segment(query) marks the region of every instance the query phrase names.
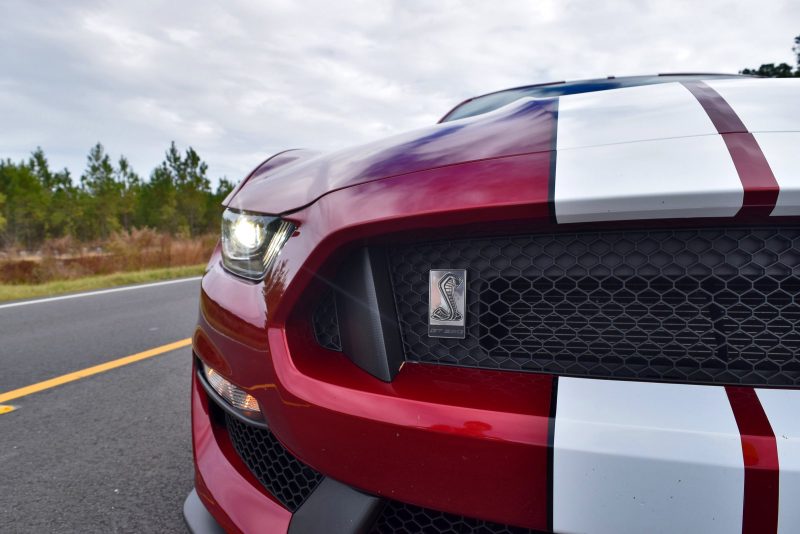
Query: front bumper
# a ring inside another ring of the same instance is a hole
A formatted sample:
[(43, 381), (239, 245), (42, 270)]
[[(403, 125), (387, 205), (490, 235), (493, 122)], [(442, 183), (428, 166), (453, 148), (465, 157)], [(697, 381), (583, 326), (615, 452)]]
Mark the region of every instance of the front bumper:
[[(407, 363), (390, 384), (383, 384), (357, 368), (342, 355), (326, 351), (324, 360), (289, 357), (283, 332), (270, 330), (269, 352), (241, 343), (215, 328), (204, 311), (195, 337), (194, 350), (200, 359), (235, 377), (236, 362), (260, 362), (261, 374), (244, 383), (265, 409), (271, 430), (291, 454), (356, 495), (412, 505), (430, 510), (542, 531), (579, 532), (638, 532), (643, 531), (728, 532), (741, 530), (746, 523), (760, 531), (780, 521), (782, 533), (800, 525), (800, 516), (791, 502), (800, 492), (800, 424), (794, 416), (800, 409), (800, 395), (792, 390), (582, 379)], [(197, 495), (220, 525), (230, 532), (289, 531), (294, 516), (259, 482), (237, 452), (224, 425), (215, 422), (212, 405), (195, 372), (192, 396)], [(205, 287), (225, 282), (228, 295), (238, 282), (213, 269), (204, 280), (204, 310), (212, 307)], [(361, 526), (375, 520), (373, 507), (362, 505), (363, 514), (348, 518)], [(330, 512), (349, 508), (337, 505), (330, 509), (313, 508), (313, 516), (333, 522)], [(308, 353), (317, 350), (309, 342)]]

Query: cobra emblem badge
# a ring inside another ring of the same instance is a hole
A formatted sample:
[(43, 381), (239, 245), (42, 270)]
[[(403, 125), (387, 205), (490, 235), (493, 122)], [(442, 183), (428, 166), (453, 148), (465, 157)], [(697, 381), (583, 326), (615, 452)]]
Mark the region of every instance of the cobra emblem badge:
[(429, 279), (429, 337), (463, 339), (465, 335), (466, 295), (466, 270), (437, 270), (430, 270)]

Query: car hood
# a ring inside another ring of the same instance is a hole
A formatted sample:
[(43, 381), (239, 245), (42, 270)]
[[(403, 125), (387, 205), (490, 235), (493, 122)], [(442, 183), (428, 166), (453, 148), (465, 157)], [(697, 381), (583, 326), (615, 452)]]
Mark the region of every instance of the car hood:
[[(707, 111), (686, 85), (678, 82), (626, 88), (543, 99), (525, 98), (486, 114), (431, 126), (349, 149), (327, 154), (304, 151), (289, 151), (276, 155), (257, 168), (226, 204), (231, 208), (275, 214), (285, 213), (304, 207), (329, 192), (367, 182), (462, 163), (556, 150), (565, 165), (556, 173), (566, 175), (570, 161), (587, 168), (577, 170), (591, 174), (592, 162), (610, 158), (616, 161), (630, 160), (631, 156), (619, 147), (646, 142), (648, 154), (674, 154), (680, 159), (680, 151), (675, 152), (676, 139), (687, 139), (686, 145), (696, 147), (700, 140), (733, 132), (800, 131), (800, 112), (791, 103), (800, 87), (798, 81), (751, 79), (713, 81), (713, 86), (730, 97), (735, 111), (741, 114), (747, 125), (714, 123), (714, 110)], [(601, 192), (618, 179), (613, 172), (590, 178), (590, 184)], [(569, 202), (580, 210), (585, 184), (570, 194)], [(647, 165), (643, 164), (642, 179), (647, 180)]]
[(231, 208), (277, 214), (295, 210), (311, 203), (321, 196), (334, 190), (384, 178), (466, 162), (548, 150), (552, 149), (555, 99), (526, 99), (481, 116), (435, 125), (333, 153), (321, 154), (303, 150), (283, 152), (266, 161), (250, 175), (245, 184), (226, 204)]

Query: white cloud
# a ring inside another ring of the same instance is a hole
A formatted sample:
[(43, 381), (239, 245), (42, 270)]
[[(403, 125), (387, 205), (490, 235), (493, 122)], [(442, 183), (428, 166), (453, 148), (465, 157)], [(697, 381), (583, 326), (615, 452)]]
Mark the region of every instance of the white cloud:
[(223, 3), (202, 0), (119, 2), (92, 0), (53, 3), (24, 0), (4, 0), (0, 10), (0, 157), (22, 158), (40, 144), (56, 167), (67, 166), (79, 176), (89, 147), (100, 139), (113, 154), (125, 153), (139, 172), (146, 175), (160, 160), (171, 139), (181, 147), (194, 146), (209, 163), (211, 175), (238, 179), (269, 154), (290, 147), (333, 149), (432, 123), (463, 98), (510, 86), (566, 79), (676, 71), (733, 72), (765, 62), (792, 61), (791, 41), (800, 31), (800, 2), (789, 1), (767, 3), (750, 1), (626, 0), (614, 2), (539, 0), (488, 2), (482, 0), (410, 1), (230, 1)]

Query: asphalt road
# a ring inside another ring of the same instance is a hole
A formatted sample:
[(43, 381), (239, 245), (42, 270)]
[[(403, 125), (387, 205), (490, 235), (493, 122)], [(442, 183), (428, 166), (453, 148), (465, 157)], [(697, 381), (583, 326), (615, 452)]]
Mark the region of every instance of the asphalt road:
[[(193, 486), (189, 418), (190, 348), (183, 348), (8, 402), (17, 410), (0, 415), (0, 532), (186, 532), (181, 515), (182, 502)], [(198, 311), (199, 280), (6, 308), (0, 307), (0, 395), (11, 390), (179, 340), (191, 337)]]

